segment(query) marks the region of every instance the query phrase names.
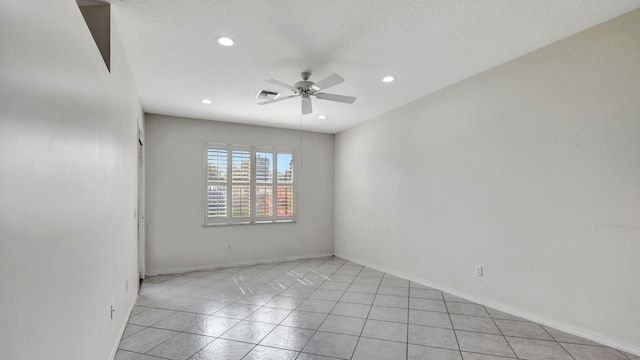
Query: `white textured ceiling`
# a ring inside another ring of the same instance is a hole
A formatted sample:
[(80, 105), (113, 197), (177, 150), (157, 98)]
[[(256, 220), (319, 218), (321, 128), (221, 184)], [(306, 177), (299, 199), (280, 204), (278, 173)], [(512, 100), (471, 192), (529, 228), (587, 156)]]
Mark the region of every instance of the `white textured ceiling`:
[[(111, 0), (115, 20), (120, 30), (145, 112), (296, 129), (300, 126), (300, 98), (258, 107), (255, 95), (259, 89), (274, 90), (289, 96), (288, 91), (263, 81), (271, 77), (290, 84), (300, 80), (299, 72), (312, 70), (311, 81), (317, 81), (333, 73), (341, 75), (346, 81), (325, 92), (357, 96), (357, 101), (351, 105), (313, 99), (314, 113), (302, 117), (305, 130), (336, 133), (459, 81), (639, 7), (640, 0), (278, 0)], [(237, 45), (226, 49), (215, 41), (220, 36), (231, 36)], [(397, 77), (395, 83), (385, 84), (379, 80), (388, 73)], [(213, 105), (200, 104), (201, 98), (212, 98)], [(317, 119), (320, 113), (329, 117), (324, 120)]]

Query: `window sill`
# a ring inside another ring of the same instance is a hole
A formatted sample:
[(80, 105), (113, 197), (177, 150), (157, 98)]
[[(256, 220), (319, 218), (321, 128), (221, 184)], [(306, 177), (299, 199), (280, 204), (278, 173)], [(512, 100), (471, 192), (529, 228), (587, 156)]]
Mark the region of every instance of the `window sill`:
[(279, 224), (290, 224), (298, 222), (295, 220), (280, 220), (278, 221), (260, 221), (252, 223), (219, 223), (205, 224), (201, 226), (206, 227), (215, 227), (236, 226), (257, 225)]

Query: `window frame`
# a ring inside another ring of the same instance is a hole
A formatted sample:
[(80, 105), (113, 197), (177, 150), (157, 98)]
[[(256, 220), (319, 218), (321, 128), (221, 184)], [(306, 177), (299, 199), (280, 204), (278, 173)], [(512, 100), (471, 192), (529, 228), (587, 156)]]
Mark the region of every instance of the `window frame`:
[[(203, 226), (240, 225), (286, 223), (296, 223), (298, 213), (297, 198), (297, 177), (298, 168), (295, 163), (296, 154), (294, 149), (271, 147), (227, 144), (205, 141), (203, 148), (203, 194), (202, 198), (203, 202)], [(223, 218), (209, 218), (208, 213), (208, 189), (211, 184), (221, 185), (222, 181), (209, 181), (208, 158), (209, 149), (227, 150), (227, 175), (226, 182), (227, 196), (226, 200), (227, 216)], [(232, 213), (233, 205), (233, 180), (232, 167), (233, 151), (248, 151), (250, 155), (250, 167), (251, 171), (249, 184), (250, 190), (250, 217), (234, 218)], [(272, 153), (273, 162), (272, 167), (272, 188), (273, 214), (268, 217), (258, 217), (256, 211), (257, 193), (257, 186), (261, 185), (256, 181), (257, 175), (257, 168), (256, 153)], [(293, 216), (277, 216), (277, 192), (278, 186), (277, 171), (277, 154), (290, 154), (293, 162), (292, 166), (293, 174), (291, 183), (284, 184), (292, 186), (293, 200)]]

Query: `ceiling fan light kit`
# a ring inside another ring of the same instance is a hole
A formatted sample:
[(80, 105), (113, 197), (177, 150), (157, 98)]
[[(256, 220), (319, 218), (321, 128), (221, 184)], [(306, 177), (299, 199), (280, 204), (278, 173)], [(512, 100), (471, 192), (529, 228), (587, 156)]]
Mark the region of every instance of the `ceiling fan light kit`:
[[(344, 82), (343, 78), (336, 74), (331, 75), (326, 78), (315, 83), (309, 80), (311, 72), (301, 72), (302, 81), (297, 82), (292, 86), (278, 80), (272, 79), (264, 80), (270, 83), (287, 89), (295, 93), (292, 95), (282, 97), (277, 96), (272, 99), (258, 103), (258, 105), (264, 105), (296, 97), (301, 97), (301, 109), (303, 116), (312, 113), (312, 106), (311, 95), (318, 99), (344, 103), (351, 104), (357, 99), (355, 97), (321, 92), (320, 91)], [(275, 93), (261, 89), (256, 97), (260, 98), (261, 93)]]

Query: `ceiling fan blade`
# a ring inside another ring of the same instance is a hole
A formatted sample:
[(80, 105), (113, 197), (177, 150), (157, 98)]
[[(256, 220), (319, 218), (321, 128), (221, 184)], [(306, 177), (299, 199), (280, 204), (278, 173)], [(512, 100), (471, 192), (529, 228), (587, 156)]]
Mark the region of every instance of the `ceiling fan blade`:
[(343, 82), (345, 80), (336, 74), (333, 74), (324, 79), (317, 82), (313, 85), (311, 87), (313, 90), (318, 91), (334, 86)]
[(335, 94), (323, 93), (318, 93), (314, 95), (319, 99), (334, 101), (351, 104), (356, 101), (356, 97), (340, 95)]
[(311, 100), (308, 95), (302, 98), (301, 106), (302, 108), (302, 114), (306, 115), (312, 113), (312, 107)]
[(297, 92), (298, 90), (292, 86), (277, 80), (273, 79), (267, 79), (265, 81), (288, 89), (292, 91)]
[(288, 95), (290, 96), (280, 97), (274, 100), (270, 100), (258, 103), (256, 104), (260, 105), (272, 104), (270, 103), (272, 103), (281, 101), (295, 97), (300, 95)]

